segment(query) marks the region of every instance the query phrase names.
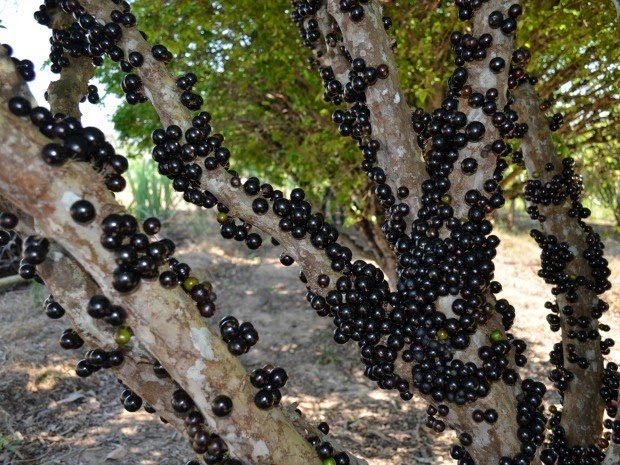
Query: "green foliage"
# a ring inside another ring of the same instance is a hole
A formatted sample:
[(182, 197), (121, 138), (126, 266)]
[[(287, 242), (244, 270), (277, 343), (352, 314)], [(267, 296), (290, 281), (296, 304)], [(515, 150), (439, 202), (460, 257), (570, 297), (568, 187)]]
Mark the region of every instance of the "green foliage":
[(9, 452), (16, 453), (16, 447), (22, 443), (21, 439), (15, 434), (7, 435), (9, 434), (0, 435), (0, 450), (6, 450)]
[(45, 286), (33, 280), (30, 285), (30, 291), (32, 296), (33, 302), (33, 307), (38, 309), (42, 309), (45, 300), (49, 294), (49, 292)]
[[(330, 117), (333, 108), (323, 102), (321, 81), (316, 70), (306, 65), (309, 51), (302, 46), (295, 26), (288, 18), (288, 1), (260, 2), (246, 0), (201, 2), (185, 0), (150, 1), (136, 0), (132, 7), (151, 41), (164, 43), (177, 58), (169, 66), (174, 76), (191, 70), (200, 77), (196, 88), (206, 100), (205, 109), (213, 113), (214, 128), (226, 136), (232, 153), (231, 168), (243, 174), (254, 173), (279, 185), (300, 185), (310, 191), (313, 202), (321, 204), (328, 193), (334, 201), (330, 203), (346, 205), (346, 216), (370, 215), (370, 211), (359, 208), (368, 190), (367, 179), (359, 167), (359, 153), (350, 140), (339, 137)], [(603, 155), (617, 152), (620, 111), (618, 90), (619, 70), (618, 26), (613, 5), (581, 0), (528, 1), (517, 41), (531, 48), (533, 57), (529, 72), (541, 77), (540, 92), (555, 104), (553, 109), (564, 112), (566, 122), (560, 133), (566, 151), (580, 160), (586, 171), (597, 172)], [(406, 96), (411, 105), (431, 109), (441, 104), (446, 79), (452, 68), (449, 35), (453, 29), (467, 30), (468, 25), (457, 21), (452, 1), (420, 0), (383, 1), (385, 14), (393, 18), (394, 26), (390, 33), (395, 38), (397, 62)], [(155, 114), (149, 105), (124, 106), (113, 119), (122, 140), (140, 149), (150, 149), (150, 141), (142, 136), (146, 128), (152, 131), (157, 125)], [(120, 95), (120, 71), (104, 69), (102, 78), (110, 90)]]
[(162, 176), (158, 175), (155, 162), (145, 159), (138, 159), (132, 161), (126, 174), (133, 198), (128, 210), (141, 221), (146, 218), (154, 216), (164, 221), (170, 218), (174, 213), (174, 207), (178, 202), (178, 198), (173, 195), (173, 191), (170, 180)]

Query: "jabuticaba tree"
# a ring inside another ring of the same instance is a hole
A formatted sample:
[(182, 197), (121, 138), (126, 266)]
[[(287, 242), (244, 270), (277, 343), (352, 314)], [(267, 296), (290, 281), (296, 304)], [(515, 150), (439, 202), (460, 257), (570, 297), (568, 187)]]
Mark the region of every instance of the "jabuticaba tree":
[[(396, 257), (397, 270), (383, 270), (354, 257), (350, 249), (338, 243), (338, 231), (314, 210), (299, 187), (287, 194), (253, 176), (244, 181), (229, 167), (231, 152), (194, 87), (200, 77), (190, 71), (174, 78), (166, 69), (174, 58), (165, 45), (148, 43), (126, 1), (47, 0), (34, 15), (38, 22), (51, 28), (51, 64), (60, 77), (48, 90), (49, 108), (36, 104), (26, 83), (34, 78), (33, 63), (13, 57), (10, 45), (0, 46), (0, 147), (1, 241), (6, 243), (14, 232), (23, 236), (22, 277), (42, 281), (50, 291), (45, 310), (50, 318), (68, 317), (71, 326), (60, 337), (61, 348), (86, 351), (76, 367), (77, 376), (89, 376), (101, 369), (112, 369), (123, 384), (122, 401), (125, 409), (154, 412), (186, 436), (196, 456), (190, 464), (309, 464), (340, 465), (365, 463), (330, 439), (328, 424), (311, 425), (298, 411), (284, 405), (280, 390), (289, 379), (285, 369), (268, 364), (246, 373), (238, 358), (259, 341), (253, 324), (225, 315), (216, 326), (206, 323), (216, 315), (216, 290), (175, 257), (175, 243), (159, 235), (161, 223), (154, 217), (140, 223), (116, 202), (113, 194), (122, 190), (128, 164), (98, 129), (80, 124), (79, 100), (97, 101), (97, 91), (88, 84), (94, 69), (108, 59), (120, 65), (126, 100), (137, 105), (153, 105), (162, 125), (151, 134), (153, 162), (189, 203), (215, 212), (222, 236), (256, 249), (270, 236), (283, 265), (299, 264), (309, 303), (319, 316), (333, 319), (335, 343), (357, 343), (368, 380), (407, 401), (419, 395), (429, 403), (427, 425), (438, 432), (453, 428), (460, 439), (449, 451), (458, 464), (619, 464), (620, 422), (617, 418), (618, 365), (603, 360), (613, 342), (602, 335), (609, 328), (597, 321), (609, 307), (601, 296), (611, 286), (601, 238), (585, 221), (590, 213), (581, 203), (582, 181), (571, 158), (559, 158), (549, 134), (562, 119), (547, 119), (532, 87), (538, 81), (525, 70), (531, 55), (514, 37), (524, 8), (512, 0), (459, 0), (454, 7), (462, 24), (450, 37), (454, 66), (438, 107), (429, 113), (409, 107), (401, 88), (388, 31), (391, 21), (374, 0), (292, 0), (290, 14), (323, 80), (325, 100), (333, 106), (334, 137), (350, 137), (383, 211), (382, 230)], [(540, 277), (553, 286), (547, 316), (551, 332), (559, 332), (548, 375), (561, 400), (562, 407), (545, 405), (545, 383), (521, 376), (527, 343), (510, 332), (517, 310), (499, 295), (503, 286), (494, 279), (494, 259), (499, 241), (489, 217), (505, 203), (500, 184), (510, 164), (524, 164), (529, 176), (524, 192), (535, 227), (531, 235), (541, 248)], [(389, 284), (384, 276), (395, 271), (397, 282)]]

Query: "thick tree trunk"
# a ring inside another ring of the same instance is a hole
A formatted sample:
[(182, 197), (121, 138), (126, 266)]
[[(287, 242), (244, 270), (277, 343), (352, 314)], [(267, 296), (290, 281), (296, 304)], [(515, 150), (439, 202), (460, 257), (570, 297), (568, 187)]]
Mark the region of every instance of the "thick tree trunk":
[[(219, 434), (226, 442), (232, 455), (260, 464), (295, 463), (301, 464), (321, 463), (313, 448), (279, 409), (261, 410), (254, 405), (255, 390), (247, 380), (247, 375), (237, 358), (230, 354), (219, 336), (212, 333), (193, 306), (190, 299), (179, 290), (169, 292), (156, 283), (143, 282), (132, 294), (121, 294), (113, 288), (111, 278), (115, 267), (113, 254), (103, 248), (99, 239), (102, 233), (100, 223), (109, 214), (119, 212), (120, 208), (102, 182), (92, 182), (94, 173), (88, 164), (67, 163), (59, 167), (51, 167), (45, 164), (40, 156), (41, 148), (49, 142), (33, 128), (30, 122), (0, 111), (0, 124), (4, 129), (0, 134), (0, 143), (3, 168), (0, 172), (0, 191), (11, 203), (34, 218), (38, 232), (58, 242), (84, 269), (105, 295), (118, 302), (122, 302), (135, 337), (157, 359), (192, 398), (206, 420), (208, 427)], [(92, 203), (97, 213), (97, 220), (87, 225), (74, 222), (69, 215), (71, 204), (83, 198)], [(0, 64), (3, 85), (0, 91), (0, 106), (7, 108), (8, 99), (14, 95), (10, 79), (16, 72), (10, 60), (2, 57)], [(224, 393), (234, 401), (234, 413), (225, 418), (216, 417), (211, 411), (211, 399)], [(90, 295), (96, 289), (78, 288), (73, 298), (82, 304), (77, 308), (84, 308), (86, 292)], [(65, 289), (61, 283), (57, 289)]]

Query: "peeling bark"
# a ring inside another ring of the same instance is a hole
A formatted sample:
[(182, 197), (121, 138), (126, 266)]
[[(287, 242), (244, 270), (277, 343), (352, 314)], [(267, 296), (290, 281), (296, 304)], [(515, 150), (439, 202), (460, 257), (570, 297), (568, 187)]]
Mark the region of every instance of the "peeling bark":
[(372, 137), (380, 142), (381, 146), (378, 155), (378, 166), (384, 170), (388, 184), (394, 194), (399, 186), (409, 187), (410, 195), (402, 201), (409, 206), (411, 212), (417, 212), (420, 207), (421, 185), (426, 176), (426, 170), (422, 155), (422, 151), (417, 145), (411, 122), (411, 111), (405, 99), (392, 49), (392, 43), (383, 26), (381, 4), (373, 1), (365, 5), (364, 19), (358, 23), (351, 21), (347, 14), (341, 11), (337, 0), (327, 0), (327, 11), (338, 23), (347, 50), (353, 58), (363, 58), (369, 66), (387, 65), (389, 69), (389, 76), (366, 89), (366, 104), (371, 113)]
[[(129, 295), (121, 295), (110, 285), (115, 258), (99, 244), (101, 232), (99, 222), (110, 213), (117, 212), (121, 209), (101, 183), (93, 183), (93, 172), (89, 165), (73, 163), (51, 168), (44, 163), (38, 154), (47, 141), (27, 121), (0, 111), (0, 123), (4, 129), (0, 135), (3, 168), (0, 172), (0, 191), (13, 204), (34, 217), (44, 235), (55, 240), (80, 263), (104, 293), (113, 300), (123, 301), (134, 335), (164, 366), (171, 375), (189, 394), (205, 417), (208, 428), (218, 432), (227, 443), (232, 455), (259, 464), (295, 463), (306, 464), (320, 462), (313, 449), (277, 408), (266, 411), (258, 410), (253, 401), (255, 391), (238, 359), (230, 354), (221, 339), (210, 330), (192, 306), (188, 297), (178, 289), (174, 291), (165, 290), (157, 283), (142, 282), (139, 288)], [(71, 220), (68, 211), (73, 202), (84, 197), (93, 204), (98, 214), (98, 220), (88, 225), (80, 225)], [(225, 394), (232, 398), (235, 405), (234, 412), (227, 418), (214, 417), (209, 401), (219, 394)], [(6, 108), (7, 98), (3, 91), (0, 105)], [(7, 69), (3, 62), (0, 69)]]

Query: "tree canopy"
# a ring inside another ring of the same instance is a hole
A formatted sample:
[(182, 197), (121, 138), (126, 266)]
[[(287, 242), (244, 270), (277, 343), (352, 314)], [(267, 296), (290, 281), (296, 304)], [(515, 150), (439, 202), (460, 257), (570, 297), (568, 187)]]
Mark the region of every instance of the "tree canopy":
[[(182, 58), (171, 65), (172, 72), (178, 75), (191, 71), (202, 77), (196, 88), (205, 98), (209, 110), (221, 124), (221, 133), (232, 138), (240, 156), (231, 168), (265, 175), (279, 183), (289, 180), (303, 187), (314, 185), (313, 193), (339, 201), (352, 199), (347, 216), (366, 216), (371, 212), (358, 209), (370, 185), (356, 161), (356, 149), (343, 139), (332, 137), (338, 131), (331, 121), (331, 109), (324, 103), (318, 84), (320, 78), (310, 54), (300, 46), (297, 31), (288, 16), (287, 6), (280, 2), (258, 2), (243, 0), (232, 2), (194, 2), (186, 0), (155, 2), (137, 0), (133, 5), (134, 11), (144, 19), (140, 26), (152, 42), (166, 43), (174, 55)], [(517, 36), (518, 44), (531, 49), (531, 74), (540, 77), (540, 94), (548, 97), (548, 113), (561, 112), (565, 120), (558, 132), (562, 137), (562, 150), (584, 164), (586, 173), (595, 173), (594, 195), (608, 207), (618, 209), (620, 166), (616, 153), (618, 149), (620, 54), (616, 41), (619, 32), (612, 3), (602, 6), (590, 1), (566, 0), (552, 2), (536, 0), (526, 6), (536, 13), (521, 25)], [(426, 109), (432, 108), (441, 97), (452, 55), (449, 35), (458, 19), (450, 1), (411, 0), (383, 2), (385, 15), (391, 17), (396, 55), (408, 103)], [(137, 128), (155, 129), (158, 120), (151, 107), (125, 105), (115, 114), (114, 123), (121, 139), (140, 149), (148, 149), (148, 139), (136, 139)], [(122, 95), (118, 85), (119, 73), (108, 66), (101, 74), (108, 91)], [(522, 189), (519, 181), (514, 189), (506, 189), (516, 195)], [(308, 67), (294, 66), (306, 60)], [(520, 180), (516, 173), (507, 180)], [(584, 40), (583, 28), (590, 32)]]

